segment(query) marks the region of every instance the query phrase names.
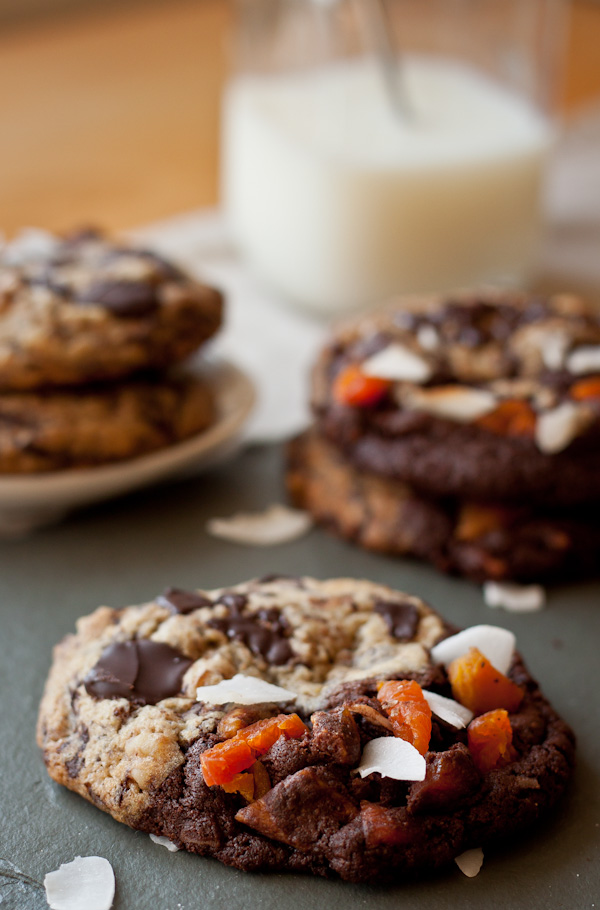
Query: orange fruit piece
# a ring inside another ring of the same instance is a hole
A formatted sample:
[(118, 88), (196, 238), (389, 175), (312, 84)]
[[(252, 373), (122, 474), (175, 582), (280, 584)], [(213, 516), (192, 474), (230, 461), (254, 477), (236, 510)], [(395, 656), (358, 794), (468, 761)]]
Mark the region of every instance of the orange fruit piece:
[(236, 775), (250, 767), (255, 760), (255, 755), (249, 745), (242, 740), (235, 737), (218, 744), (201, 754), (201, 764), (204, 780), (208, 787), (231, 782)]
[(497, 709), (486, 713), (474, 719), (468, 727), (468, 746), (476, 766), (481, 773), (486, 773), (491, 770), (505, 766), (517, 758), (517, 753), (512, 744), (513, 733), (507, 711), (503, 709)]
[(473, 541), (492, 531), (508, 526), (513, 517), (513, 512), (503, 507), (483, 505), (474, 503), (465, 503), (458, 513), (455, 537), (462, 541)]
[(221, 785), (227, 793), (239, 792), (247, 802), (251, 802), (254, 798), (255, 782), (254, 775), (250, 772), (242, 772), (234, 776), (230, 782)]
[(344, 368), (335, 378), (332, 387), (333, 397), (337, 402), (355, 407), (368, 407), (377, 403), (384, 397), (391, 385), (390, 380), (382, 379), (364, 374), (358, 365), (352, 364)]
[(386, 681), (378, 685), (378, 693), (377, 697), (389, 718), (393, 729), (394, 735), (412, 744), (421, 754), (425, 754), (429, 745), (432, 727), (431, 710), (418, 683), (410, 680)]
[(477, 648), (471, 648), (469, 652), (453, 661), (448, 668), (448, 676), (451, 684), (453, 696), (457, 701), (478, 715), (499, 708), (513, 711), (517, 709), (523, 698), (523, 690), (507, 677), (495, 668)]
[(518, 437), (533, 437), (536, 425), (536, 413), (527, 401), (520, 399), (508, 399), (501, 402), (495, 410), (475, 420), (476, 425), (499, 435)]
[(586, 400), (592, 398), (600, 398), (600, 376), (591, 376), (580, 380), (574, 383), (570, 389), (570, 396), (576, 400)]
[(267, 752), (282, 734), (287, 738), (300, 738), (308, 729), (297, 714), (288, 715), (283, 714), (262, 720), (241, 729), (232, 737), (203, 752), (200, 758), (204, 780), (207, 786), (230, 784), (237, 774), (249, 768), (255, 761), (258, 756)]

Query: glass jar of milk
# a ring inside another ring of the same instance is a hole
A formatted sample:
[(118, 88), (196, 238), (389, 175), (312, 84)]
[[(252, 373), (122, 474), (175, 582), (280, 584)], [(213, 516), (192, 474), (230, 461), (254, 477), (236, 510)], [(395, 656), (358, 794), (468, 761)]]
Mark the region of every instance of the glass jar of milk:
[(544, 168), (555, 131), (552, 118), (558, 60), (565, 31), (563, 0), (239, 0), (235, 46), (236, 68), (225, 93), (223, 117), (222, 196), (233, 239), (254, 271), (289, 300), (328, 314), (368, 305), (399, 292), (435, 291), (484, 283), (526, 284), (532, 275), (541, 228), (541, 198)]

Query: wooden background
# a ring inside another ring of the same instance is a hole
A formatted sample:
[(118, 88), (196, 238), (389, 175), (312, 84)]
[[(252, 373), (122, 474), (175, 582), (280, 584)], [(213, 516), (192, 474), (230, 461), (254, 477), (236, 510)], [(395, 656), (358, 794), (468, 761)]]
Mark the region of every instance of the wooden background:
[[(11, 26), (0, 33), (0, 226), (8, 234), (27, 224), (60, 229), (87, 221), (117, 230), (217, 202), (219, 97), (227, 69), (227, 40), (232, 11), (227, 0), (172, 0), (165, 3), (114, 8)], [(567, 114), (600, 97), (600, 4), (592, 0), (574, 0), (562, 102)]]

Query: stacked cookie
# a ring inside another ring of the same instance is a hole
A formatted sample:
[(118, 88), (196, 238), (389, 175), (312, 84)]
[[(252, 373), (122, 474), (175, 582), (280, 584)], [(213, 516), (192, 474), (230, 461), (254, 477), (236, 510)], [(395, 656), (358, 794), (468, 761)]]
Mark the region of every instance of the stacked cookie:
[(214, 404), (209, 386), (194, 374), (171, 369), (191, 354), (219, 328), (222, 312), (221, 293), (195, 281), (173, 265), (152, 252), (112, 242), (95, 231), (85, 231), (61, 239), (39, 232), (28, 232), (0, 251), (0, 473), (27, 473), (96, 465), (134, 457), (184, 439), (206, 428), (214, 418)]
[(289, 445), (288, 485), (293, 501), (311, 511), (319, 522), (370, 549), (425, 558), (446, 571), (457, 572), (475, 580), (539, 580), (595, 571), (600, 550), (600, 523), (596, 514), (600, 495), (600, 318), (580, 300), (565, 296), (543, 298), (514, 293), (488, 292), (478, 295), (398, 301), (343, 326), (322, 353), (314, 371), (312, 395), (315, 425)]

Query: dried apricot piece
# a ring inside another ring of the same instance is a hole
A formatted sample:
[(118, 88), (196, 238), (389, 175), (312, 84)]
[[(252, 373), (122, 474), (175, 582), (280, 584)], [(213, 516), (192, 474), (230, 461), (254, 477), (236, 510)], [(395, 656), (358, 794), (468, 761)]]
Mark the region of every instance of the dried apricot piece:
[(366, 375), (357, 364), (350, 364), (341, 371), (335, 378), (332, 388), (333, 397), (337, 402), (355, 407), (368, 407), (376, 404), (384, 397), (391, 385), (391, 381)]
[(475, 420), (476, 425), (499, 435), (516, 437), (520, 436), (533, 438), (536, 426), (536, 413), (528, 402), (522, 399), (505, 399), (493, 411)]
[(258, 721), (238, 731), (235, 735), (207, 750), (201, 756), (201, 764), (204, 780), (208, 786), (221, 785), (230, 783), (236, 775), (250, 767), (258, 756), (267, 752), (282, 734), (287, 738), (298, 738), (306, 732), (306, 726), (296, 714), (288, 715), (282, 714), (274, 717)]
[(591, 399), (600, 398), (600, 376), (590, 376), (575, 382), (570, 388), (570, 395), (574, 400), (582, 401)]
[(468, 745), (475, 764), (478, 770), (483, 773), (505, 766), (515, 760), (518, 756), (512, 744), (513, 733), (507, 710), (497, 709), (481, 715), (473, 720), (468, 728)]
[(504, 708), (508, 711), (515, 711), (523, 699), (523, 690), (507, 677), (495, 668), (477, 648), (471, 648), (468, 653), (463, 655), (452, 662), (447, 670), (452, 689), (453, 697), (476, 714), (481, 714), (499, 708)]
[(428, 748), (432, 730), (431, 709), (423, 694), (421, 687), (415, 681), (407, 680), (380, 682), (377, 697), (389, 718), (395, 735), (412, 744), (421, 754), (425, 754)]
[(254, 798), (255, 784), (254, 774), (250, 771), (240, 773), (235, 775), (230, 782), (221, 785), (227, 793), (239, 792), (247, 802), (251, 802)]
[(205, 783), (210, 786), (231, 782), (236, 775), (250, 767), (255, 760), (256, 756), (248, 744), (235, 737), (218, 744), (201, 754), (201, 766)]
[(512, 511), (499, 506), (491, 506), (472, 503), (465, 503), (458, 513), (455, 534), (456, 539), (462, 541), (474, 541), (488, 533), (508, 526), (514, 515)]

